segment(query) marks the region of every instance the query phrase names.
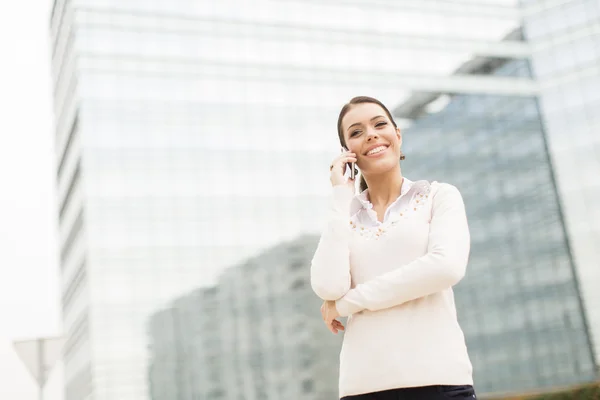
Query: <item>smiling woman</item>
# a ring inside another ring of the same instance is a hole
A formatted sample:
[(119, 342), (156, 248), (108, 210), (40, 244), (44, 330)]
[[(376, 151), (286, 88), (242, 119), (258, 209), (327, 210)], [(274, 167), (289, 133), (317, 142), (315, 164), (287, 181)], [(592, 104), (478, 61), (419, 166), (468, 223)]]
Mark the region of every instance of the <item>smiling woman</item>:
[[(463, 200), (457, 188), (449, 184), (421, 180), (413, 182), (403, 177), (399, 160), (403, 160), (401, 132), (388, 109), (378, 100), (368, 97), (356, 97), (343, 107), (338, 118), (339, 143), (348, 150), (334, 160), (331, 167), (332, 207), (330, 219), (322, 235), (311, 264), (311, 284), (315, 293), (325, 301), (321, 308), (323, 320), (331, 333), (346, 332), (340, 357), (339, 389), (341, 398), (350, 400), (371, 399), (435, 400), (440, 399), (476, 398), (472, 377), (472, 368), (462, 331), (457, 321), (452, 287), (464, 277), (470, 249), (470, 237)], [(344, 176), (347, 163), (355, 163), (361, 170), (361, 193), (354, 195), (355, 181)], [(345, 328), (338, 317), (348, 317)]]
[[(398, 159), (403, 160), (405, 157), (400, 150), (401, 142), (402, 142), (399, 129), (387, 107), (378, 100), (370, 97), (363, 96), (353, 98), (350, 102), (343, 107), (340, 113), (337, 125), (340, 144), (351, 151), (357, 147), (358, 138), (360, 134), (365, 128), (365, 124), (358, 122), (354, 122), (346, 129), (351, 132), (347, 143), (345, 134), (342, 126), (342, 122), (348, 113), (351, 115), (347, 118), (359, 118), (363, 114), (367, 115), (376, 114), (369, 121), (368, 125), (372, 126), (383, 134), (389, 135), (392, 130), (395, 130), (399, 142), (397, 146), (399, 154)], [(389, 143), (374, 149), (369, 149), (373, 154), (381, 152), (389, 147)], [(360, 184), (361, 191), (367, 189), (367, 184), (363, 174)], [(352, 107), (357, 105), (362, 105), (362, 107)], [(348, 143), (354, 143), (350, 148)]]

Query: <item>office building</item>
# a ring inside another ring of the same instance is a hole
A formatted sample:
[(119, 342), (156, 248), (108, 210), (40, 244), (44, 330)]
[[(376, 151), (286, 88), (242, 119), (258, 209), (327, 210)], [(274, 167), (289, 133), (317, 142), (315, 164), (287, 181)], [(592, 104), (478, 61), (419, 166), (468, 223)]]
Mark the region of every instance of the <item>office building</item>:
[[(474, 378), (480, 393), (521, 392), (570, 385), (593, 380), (595, 376), (594, 356), (591, 344), (591, 333), (587, 326), (573, 259), (566, 231), (543, 124), (537, 98), (489, 95), (454, 95), (429, 93), (418, 95), (396, 109), (396, 115), (413, 120), (412, 125), (404, 131), (404, 145), (407, 158), (403, 165), (406, 174), (413, 179), (437, 180), (454, 184), (460, 189), (465, 201), (471, 231), (472, 247), (467, 276), (455, 290), (459, 320), (463, 328), (474, 367)], [(459, 68), (460, 73), (487, 73), (499, 76), (532, 76), (528, 61), (486, 60), (475, 59)]]
[(564, 219), (576, 268), (576, 272), (592, 339), (596, 360), (600, 359), (600, 252), (598, 245), (600, 241), (600, 180), (597, 173), (600, 169), (600, 115), (598, 111), (600, 104), (600, 33), (598, 29), (600, 22), (600, 2), (591, 0), (551, 1), (526, 1), (521, 1), (524, 15), (523, 21), (524, 33), (532, 49), (532, 72), (540, 87), (539, 99), (557, 187), (564, 212)]
[(150, 399), (156, 400), (187, 399), (215, 399), (222, 394), (222, 385), (219, 377), (217, 365), (222, 355), (220, 346), (221, 340), (219, 326), (218, 294), (215, 288), (198, 289), (174, 302), (170, 307), (157, 313), (151, 318), (149, 326), (150, 346), (151, 359), (148, 374), (150, 386)]
[(312, 292), (307, 271), (319, 237), (305, 236), (273, 247), (239, 265), (229, 268), (213, 289), (195, 291), (182, 297), (167, 309), (157, 312), (151, 319), (150, 339), (151, 351), (150, 386), (153, 400), (237, 399), (256, 400), (298, 399), (321, 400), (336, 398), (338, 391), (339, 354), (342, 334), (334, 336), (327, 329), (320, 318), (321, 301)]

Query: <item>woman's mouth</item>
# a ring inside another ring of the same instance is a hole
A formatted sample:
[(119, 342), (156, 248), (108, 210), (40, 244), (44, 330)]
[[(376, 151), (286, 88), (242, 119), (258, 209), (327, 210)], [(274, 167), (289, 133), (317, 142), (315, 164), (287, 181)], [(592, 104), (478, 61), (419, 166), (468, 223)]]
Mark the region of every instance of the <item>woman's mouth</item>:
[(389, 147), (385, 145), (381, 145), (369, 150), (366, 154), (366, 156), (371, 156), (379, 154), (385, 151), (385, 150)]

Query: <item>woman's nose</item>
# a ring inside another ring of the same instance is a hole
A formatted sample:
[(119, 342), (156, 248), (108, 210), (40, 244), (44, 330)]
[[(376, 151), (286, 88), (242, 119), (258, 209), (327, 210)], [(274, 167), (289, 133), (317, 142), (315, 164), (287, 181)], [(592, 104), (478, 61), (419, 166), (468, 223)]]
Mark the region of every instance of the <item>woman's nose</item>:
[(369, 129), (367, 131), (367, 140), (370, 141), (370, 140), (378, 138), (377, 132), (375, 130)]

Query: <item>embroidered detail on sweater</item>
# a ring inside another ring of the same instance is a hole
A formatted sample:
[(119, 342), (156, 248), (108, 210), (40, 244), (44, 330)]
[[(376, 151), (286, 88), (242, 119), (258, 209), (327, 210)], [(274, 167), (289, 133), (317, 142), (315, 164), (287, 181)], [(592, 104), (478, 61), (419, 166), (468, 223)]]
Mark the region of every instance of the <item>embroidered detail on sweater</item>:
[(356, 216), (350, 219), (349, 224), (351, 230), (367, 240), (377, 240), (383, 236), (391, 229), (399, 225), (399, 222), (405, 219), (413, 217), (429, 200), (431, 191), (431, 184), (426, 181), (415, 182), (415, 185), (412, 189), (413, 193), (408, 205), (401, 210), (391, 213), (384, 223), (377, 226), (368, 226), (358, 222)]

